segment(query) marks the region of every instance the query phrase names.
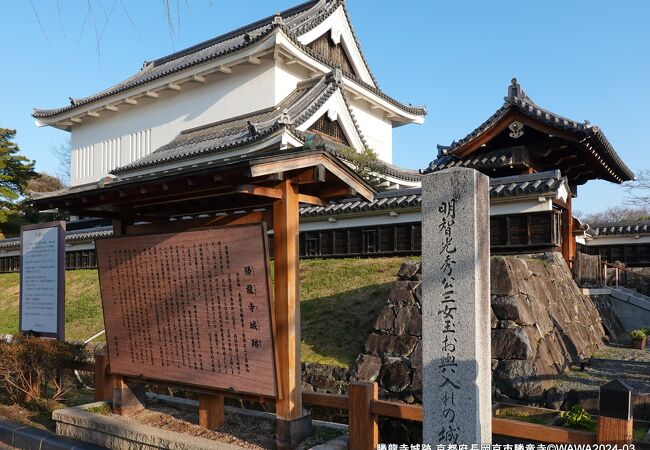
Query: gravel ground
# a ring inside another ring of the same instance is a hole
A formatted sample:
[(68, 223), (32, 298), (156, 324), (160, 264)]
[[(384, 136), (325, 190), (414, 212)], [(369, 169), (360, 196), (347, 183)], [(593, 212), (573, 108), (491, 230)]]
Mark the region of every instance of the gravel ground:
[(619, 378), (628, 384), (636, 394), (650, 394), (650, 349), (638, 350), (631, 348), (625, 344), (611, 344), (604, 347), (592, 357), (590, 364), (582, 371), (576, 368), (566, 373), (560, 380), (557, 387), (565, 391), (574, 390), (578, 391), (597, 390), (600, 386), (613, 379)]

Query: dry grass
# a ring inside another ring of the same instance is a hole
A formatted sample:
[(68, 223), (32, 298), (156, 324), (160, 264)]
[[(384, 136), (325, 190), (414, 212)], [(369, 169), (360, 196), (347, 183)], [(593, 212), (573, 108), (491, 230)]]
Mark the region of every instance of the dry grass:
[[(388, 292), (399, 268), (405, 257), (390, 258), (305, 260), (301, 262), (301, 292), (302, 360), (349, 367), (361, 350), (379, 310), (386, 303)], [(104, 328), (97, 275), (96, 270), (80, 270), (66, 272), (66, 339), (86, 339)], [(15, 333), (18, 328), (18, 274), (0, 274), (0, 334)]]

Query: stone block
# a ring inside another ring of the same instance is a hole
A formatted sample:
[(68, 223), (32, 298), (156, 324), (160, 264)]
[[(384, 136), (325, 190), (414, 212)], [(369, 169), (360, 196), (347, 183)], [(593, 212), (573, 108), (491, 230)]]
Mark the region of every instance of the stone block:
[(415, 369), (422, 369), (422, 343), (421, 341), (416, 344), (416, 345), (413, 351), (410, 356), (410, 359), (411, 367)]
[(518, 359), (533, 359), (535, 356), (535, 350), (531, 345), (528, 333), (523, 327), (518, 328), (502, 329), (493, 330), (491, 335), (492, 343), (492, 358), (501, 360)]
[(23, 427), (15, 430), (13, 438), (12, 446), (26, 450), (41, 450), (41, 445), (44, 440), (52, 436), (52, 433), (32, 427)]
[(394, 330), (395, 312), (393, 306), (385, 306), (380, 312), (375, 322), (373, 327), (375, 330), (387, 333), (392, 333)]
[(412, 293), (409, 285), (409, 281), (403, 280), (397, 280), (394, 284), (389, 294), (389, 302), (396, 305), (403, 305), (401, 306), (411, 305), (415, 303), (415, 299)]
[(390, 335), (383, 335), (375, 333), (371, 333), (368, 337), (365, 344), (365, 353), (372, 355), (379, 356), (386, 354), (394, 354), (395, 350), (397, 337)]
[(411, 383), (410, 376), (410, 370), (407, 364), (400, 358), (388, 358), (382, 367), (380, 377), (380, 385), (389, 391), (395, 393), (400, 393), (407, 389)]
[(421, 264), (416, 261), (405, 261), (401, 266), (399, 270), (397, 275), (399, 279), (406, 280), (419, 280), (421, 272)]
[(422, 315), (419, 307), (415, 305), (398, 308), (397, 315), (394, 322), (395, 326), (395, 334), (400, 335), (404, 335), (421, 336), (422, 332)]
[(382, 362), (380, 357), (371, 355), (361, 354), (357, 357), (355, 362), (351, 377), (353, 380), (373, 382), (377, 380), (380, 372)]

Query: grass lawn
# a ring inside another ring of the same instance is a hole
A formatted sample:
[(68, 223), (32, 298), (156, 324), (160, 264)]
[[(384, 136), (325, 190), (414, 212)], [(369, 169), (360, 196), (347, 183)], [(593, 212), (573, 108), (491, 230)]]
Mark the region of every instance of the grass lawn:
[[(302, 360), (346, 367), (351, 366), (363, 345), (380, 308), (386, 303), (389, 290), (399, 268), (405, 257), (390, 258), (305, 260), (301, 262), (300, 280), (301, 288)], [(70, 340), (83, 340), (102, 330), (104, 326), (99, 296), (98, 276), (96, 270), (78, 270), (66, 272), (66, 338)], [(0, 334), (16, 333), (18, 327), (18, 303), (19, 281), (18, 274), (0, 274)]]

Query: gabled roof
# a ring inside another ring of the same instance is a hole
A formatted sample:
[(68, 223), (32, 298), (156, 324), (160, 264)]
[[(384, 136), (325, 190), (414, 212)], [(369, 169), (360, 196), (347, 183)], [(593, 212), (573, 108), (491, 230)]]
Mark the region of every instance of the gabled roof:
[(512, 113), (516, 113), (554, 129), (571, 133), (579, 144), (588, 149), (601, 159), (603, 167), (608, 168), (613, 172), (607, 179), (620, 183), (634, 179), (634, 174), (621, 159), (600, 128), (591, 124), (587, 121), (581, 122), (566, 118), (538, 106), (526, 95), (516, 79), (512, 79), (511, 84), (508, 88), (508, 94), (504, 100), (504, 104), (489, 118), (466, 136), (445, 147), (439, 147), (438, 158), (432, 162), (426, 172), (434, 171), (446, 167), (451, 160), (460, 158), (465, 159), (464, 153), (474, 146), (478, 140), (494, 130), (501, 121)]
[[(113, 171), (114, 174), (122, 174), (149, 167), (239, 148), (262, 141), (284, 129), (289, 130), (297, 137), (301, 137), (301, 133), (297, 131), (298, 127), (313, 116), (322, 105), (341, 87), (340, 73), (336, 70), (319, 78), (305, 81), (298, 84), (297, 88), (275, 107), (268, 108), (237, 117), (182, 131), (177, 137), (148, 155)], [(357, 133), (365, 144), (361, 132), (353, 119)]]
[[(152, 61), (145, 61), (142, 68), (138, 73), (115, 85), (91, 96), (80, 98), (70, 98), (70, 105), (53, 109), (34, 109), (33, 118), (49, 118), (71, 111), (89, 103), (112, 96), (180, 71), (224, 56), (246, 48), (262, 40), (276, 29), (280, 29), (297, 46), (314, 58), (332, 68), (336, 67), (333, 62), (326, 59), (298, 41), (298, 36), (314, 28), (342, 6), (348, 19), (349, 17), (344, 0), (312, 0), (209, 40), (172, 54)], [(367, 83), (356, 76), (346, 72), (346, 76), (377, 94), (394, 105), (412, 114), (425, 115), (426, 109), (403, 104), (393, 99), (378, 89), (374, 77), (368, 68), (373, 83)], [(367, 68), (367, 63), (353, 31), (355, 42)]]

